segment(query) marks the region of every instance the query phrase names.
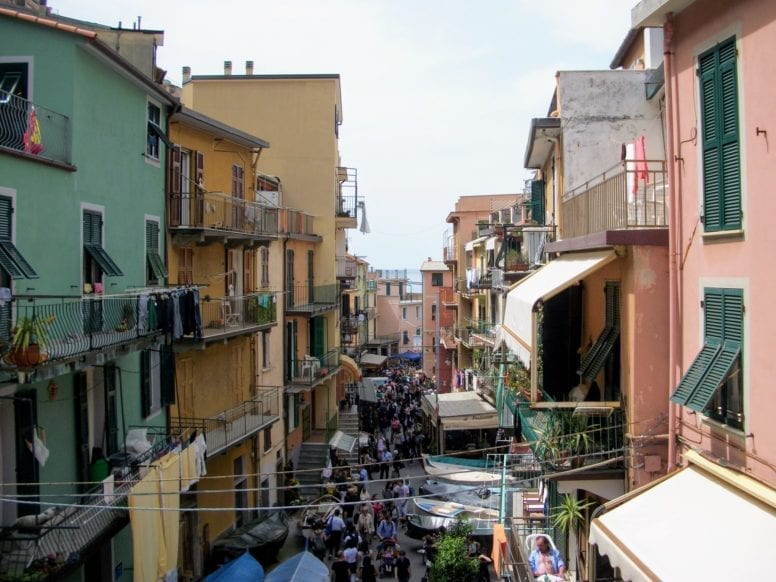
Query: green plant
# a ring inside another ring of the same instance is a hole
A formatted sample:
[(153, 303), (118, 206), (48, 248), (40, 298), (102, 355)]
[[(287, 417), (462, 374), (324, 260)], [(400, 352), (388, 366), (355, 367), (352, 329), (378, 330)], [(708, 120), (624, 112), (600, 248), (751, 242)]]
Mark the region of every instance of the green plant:
[(591, 432), (596, 426), (588, 424), (588, 418), (585, 416), (575, 416), (573, 412), (565, 411), (563, 415), (562, 421), (564, 425), (564, 430), (563, 445), (572, 458), (578, 458), (591, 452), (596, 445)]
[(472, 530), (472, 526), (464, 520), (457, 520), (443, 535), (437, 543), (437, 554), (429, 573), (429, 582), (446, 582), (450, 580), (465, 582), (475, 581), (478, 570), (478, 562), (476, 558), (469, 558), (467, 554), (467, 538)]
[(587, 502), (581, 501), (569, 494), (564, 494), (559, 505), (552, 508), (552, 518), (553, 526), (561, 530), (566, 533), (577, 531), (584, 520), (584, 510), (591, 506), (593, 502)]
[(34, 315), (31, 317), (19, 317), (12, 331), (13, 335), (11, 344), (13, 351), (21, 351), (25, 350), (31, 345), (38, 345), (42, 350), (45, 349), (48, 338), (50, 325), (54, 322), (55, 316), (51, 315), (44, 317)]

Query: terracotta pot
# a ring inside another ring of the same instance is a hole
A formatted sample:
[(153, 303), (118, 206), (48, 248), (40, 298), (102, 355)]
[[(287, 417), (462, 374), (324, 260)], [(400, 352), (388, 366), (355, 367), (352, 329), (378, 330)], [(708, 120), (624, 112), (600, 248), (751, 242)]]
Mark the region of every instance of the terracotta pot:
[(40, 354), (40, 349), (38, 344), (30, 344), (27, 348), (21, 349), (16, 349), (12, 351), (12, 358), (14, 362), (18, 367), (25, 368), (33, 367), (41, 361)]

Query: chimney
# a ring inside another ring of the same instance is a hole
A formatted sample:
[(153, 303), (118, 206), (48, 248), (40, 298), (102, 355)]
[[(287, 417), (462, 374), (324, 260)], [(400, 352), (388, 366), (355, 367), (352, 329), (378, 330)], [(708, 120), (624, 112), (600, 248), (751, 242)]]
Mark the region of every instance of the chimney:
[(191, 67), (189, 66), (183, 66), (182, 69), (182, 83), (185, 84), (191, 81)]
[(246, 74), (247, 76), (251, 76), (253, 75), (254, 67), (254, 62), (253, 60), (249, 60), (245, 62), (245, 66)]
[(227, 76), (231, 76), (232, 74), (232, 62), (230, 61), (224, 61), (224, 75)]

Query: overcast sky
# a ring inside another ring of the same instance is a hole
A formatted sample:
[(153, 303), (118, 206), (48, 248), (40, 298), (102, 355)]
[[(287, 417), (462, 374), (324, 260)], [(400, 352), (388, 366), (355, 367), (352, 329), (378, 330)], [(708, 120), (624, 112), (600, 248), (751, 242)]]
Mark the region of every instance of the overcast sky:
[(158, 50), (158, 62), (173, 83), (181, 85), (181, 66), (191, 66), (193, 75), (222, 74), (224, 60), (233, 60), (235, 74), (243, 74), (245, 60), (255, 61), (255, 73), (337, 73), (341, 74), (344, 119), (339, 136), (342, 164), (358, 168), (359, 194), (365, 198), (371, 234), (350, 233), (350, 252), (365, 257), (374, 268), (418, 268), (427, 257), (441, 259), (445, 218), (461, 195), (520, 192), (528, 175), (522, 165), (531, 117), (546, 116), (557, 70), (606, 69), (628, 30), (633, 0), (324, 0), (48, 0), (53, 10), (64, 16), (129, 28), (141, 16), (142, 28), (164, 30), (166, 43)]

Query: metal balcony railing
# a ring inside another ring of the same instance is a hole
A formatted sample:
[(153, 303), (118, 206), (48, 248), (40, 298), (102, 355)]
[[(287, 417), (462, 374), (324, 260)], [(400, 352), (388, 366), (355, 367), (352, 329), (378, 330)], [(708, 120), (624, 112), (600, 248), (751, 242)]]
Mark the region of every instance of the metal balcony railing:
[(342, 279), (355, 279), (358, 271), (358, 265), (355, 259), (338, 255), (336, 258), (336, 277)]
[(384, 345), (394, 343), (398, 343), (401, 338), (401, 334), (398, 332), (390, 334), (379, 334), (369, 339), (367, 343), (375, 345), (375, 344)]
[[(150, 449), (143, 454), (132, 457), (128, 462), (121, 454), (122, 462), (111, 462), (113, 474), (117, 476), (112, 489), (105, 489), (102, 484), (81, 495), (69, 494), (66, 490), (61, 489), (63, 503), (82, 506), (65, 508), (41, 526), (29, 528), (13, 527), (0, 528), (0, 580), (42, 580), (58, 579), (59, 575), (81, 564), (87, 551), (107, 533), (116, 531), (128, 523), (127, 497), (131, 489), (144, 475), (146, 465), (171, 447), (170, 435), (155, 436)], [(189, 433), (175, 435), (176, 443), (188, 443)], [(51, 556), (63, 556), (62, 561), (51, 560)]]
[(202, 192), (198, 193), (168, 193), (168, 222), (170, 228), (181, 230), (205, 230), (236, 235), (247, 235), (253, 237), (276, 237), (279, 232), (279, 209), (218, 192)]
[(280, 221), (279, 226), (279, 233), (287, 235), (315, 236), (314, 223), (314, 216), (301, 211), (284, 208), (279, 209), (279, 210)]
[(277, 324), (277, 311), (276, 294), (272, 292), (265, 292), (236, 297), (211, 297), (206, 295), (201, 297), (200, 302), (202, 317), (202, 335), (204, 340), (212, 339), (227, 335), (235, 335), (241, 333), (250, 333), (262, 327)]
[(356, 211), (359, 203), (357, 170), (356, 168), (338, 167), (336, 174), (336, 216), (339, 218), (348, 218), (356, 220)]
[(328, 376), (339, 369), (340, 363), (339, 359), (340, 355), (340, 350), (331, 350), (320, 356), (307, 356), (301, 359), (294, 359), (290, 360), (290, 368), (288, 371), (288, 376), (291, 383), (307, 385), (313, 385), (321, 381)]
[(71, 123), (68, 117), (0, 89), (0, 147), (65, 164), (72, 165), (71, 139)]
[(338, 305), (338, 284), (333, 284), (316, 286), (309, 284), (295, 284), (292, 289), (287, 290), (286, 301), (286, 312), (293, 312), (316, 313), (337, 309)]
[[(40, 364), (79, 357), (95, 351), (130, 343), (140, 338), (149, 337), (159, 334), (159, 329), (149, 327), (147, 320), (141, 317), (141, 295), (129, 293), (115, 296), (106, 295), (80, 296), (18, 296), (0, 308), (0, 341), (3, 345), (5, 362), (20, 367), (31, 367)], [(21, 330), (26, 327), (32, 328), (33, 336), (31, 343), (37, 345), (38, 354), (13, 348), (14, 330)]]
[(561, 212), (562, 218), (560, 233), (561, 238), (571, 238), (611, 230), (667, 227), (669, 222), (669, 196), (665, 160), (647, 160), (643, 161), (625, 160), (606, 172), (572, 190), (564, 195)]
[(170, 425), (172, 430), (196, 429), (205, 433), (208, 449), (208, 455), (212, 456), (224, 451), (229, 448), (236, 445), (279, 420), (278, 399), (280, 388), (265, 388), (253, 398), (205, 418), (179, 417), (171, 418)]

